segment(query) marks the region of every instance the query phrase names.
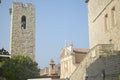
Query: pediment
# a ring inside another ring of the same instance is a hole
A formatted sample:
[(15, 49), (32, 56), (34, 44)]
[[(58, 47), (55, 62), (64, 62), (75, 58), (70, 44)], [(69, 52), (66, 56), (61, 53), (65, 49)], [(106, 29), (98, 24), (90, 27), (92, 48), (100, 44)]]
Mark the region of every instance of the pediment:
[(70, 55), (70, 51), (66, 49), (63, 49), (61, 52), (60, 58), (62, 58), (66, 57)]

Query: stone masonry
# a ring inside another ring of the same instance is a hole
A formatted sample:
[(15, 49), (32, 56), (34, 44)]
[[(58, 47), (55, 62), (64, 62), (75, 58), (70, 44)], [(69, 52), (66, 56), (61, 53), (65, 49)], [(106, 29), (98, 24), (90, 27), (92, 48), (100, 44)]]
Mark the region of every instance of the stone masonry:
[(89, 28), (89, 32), (90, 50), (89, 52), (82, 62), (81, 62), (79, 66), (73, 73), (70, 77), (70, 80), (120, 80), (120, 35), (120, 22), (119, 24), (120, 18), (120, 0), (86, 0), (86, 1), (88, 5), (88, 14)]
[(114, 48), (117, 50), (120, 50), (120, 35), (119, 37), (120, 33), (120, 0), (88, 0), (88, 14), (89, 28), (90, 48), (93, 48), (95, 45), (100, 44), (110, 44), (108, 43), (114, 44)]
[(12, 56), (15, 55), (22, 55), (31, 57), (33, 60), (35, 56), (35, 9), (33, 5), (29, 3), (30, 4), (25, 4), (18, 2), (14, 2), (11, 9), (11, 24), (10, 39), (10, 53)]
[[(70, 77), (70, 80), (118, 80), (118, 79), (120, 75), (120, 61), (119, 63), (120, 57), (120, 52), (118, 51), (114, 51), (114, 46), (111, 44), (99, 44), (97, 45), (89, 51), (89, 55), (88, 53), (87, 55), (83, 61), (81, 62), (79, 66), (73, 73)], [(103, 79), (103, 76), (105, 76), (105, 79)], [(103, 69), (104, 71), (105, 74), (103, 74)]]
[(101, 57), (91, 64), (89, 66), (86, 71), (87, 76), (87, 80), (120, 80), (119, 75), (120, 77), (120, 54), (116, 54), (118, 55), (113, 55), (105, 57), (107, 56), (105, 56)]

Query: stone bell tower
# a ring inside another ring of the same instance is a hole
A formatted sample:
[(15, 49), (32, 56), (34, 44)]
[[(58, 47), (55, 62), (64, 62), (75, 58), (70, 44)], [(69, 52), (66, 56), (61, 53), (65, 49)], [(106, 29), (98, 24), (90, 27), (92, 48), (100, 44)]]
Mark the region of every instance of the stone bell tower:
[(55, 75), (56, 74), (55, 69), (55, 63), (53, 59), (50, 60), (49, 69), (49, 75)]
[(31, 4), (25, 4), (18, 2), (13, 2), (12, 8), (10, 9), (11, 19), (11, 24), (10, 39), (10, 52), (11, 56), (17, 55), (21, 55), (28, 56), (32, 59), (34, 60), (35, 56), (35, 9), (33, 5)]

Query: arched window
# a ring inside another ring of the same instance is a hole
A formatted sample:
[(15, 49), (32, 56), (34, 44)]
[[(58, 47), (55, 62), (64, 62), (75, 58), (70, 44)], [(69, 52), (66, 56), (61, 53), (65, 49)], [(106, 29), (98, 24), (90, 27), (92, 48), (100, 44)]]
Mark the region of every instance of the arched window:
[(26, 29), (26, 16), (22, 16), (21, 19), (21, 29)]

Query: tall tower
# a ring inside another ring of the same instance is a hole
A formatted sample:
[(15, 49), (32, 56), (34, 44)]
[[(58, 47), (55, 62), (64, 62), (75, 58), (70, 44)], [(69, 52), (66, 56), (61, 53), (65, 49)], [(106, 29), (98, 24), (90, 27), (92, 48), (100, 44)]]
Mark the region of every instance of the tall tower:
[(10, 8), (11, 20), (11, 24), (10, 39), (10, 53), (12, 56), (15, 55), (20, 55), (29, 56), (30, 58), (34, 60), (35, 54), (35, 9), (33, 5), (31, 4), (25, 4), (18, 2), (14, 2), (11, 9)]

